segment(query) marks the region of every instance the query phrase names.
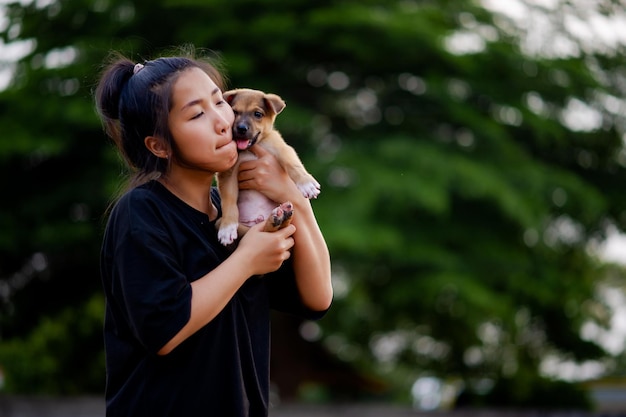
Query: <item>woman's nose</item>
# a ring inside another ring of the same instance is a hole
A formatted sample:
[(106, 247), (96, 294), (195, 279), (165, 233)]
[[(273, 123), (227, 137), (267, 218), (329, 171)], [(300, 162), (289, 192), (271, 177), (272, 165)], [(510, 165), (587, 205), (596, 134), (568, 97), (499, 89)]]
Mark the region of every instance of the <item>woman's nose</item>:
[(232, 124), (226, 116), (224, 116), (220, 115), (217, 119), (215, 123), (215, 128), (217, 133), (222, 134), (226, 133), (231, 128), (231, 124)]
[(217, 133), (223, 134), (230, 130), (234, 121), (234, 114), (230, 108), (225, 112), (218, 112), (216, 121), (215, 126)]

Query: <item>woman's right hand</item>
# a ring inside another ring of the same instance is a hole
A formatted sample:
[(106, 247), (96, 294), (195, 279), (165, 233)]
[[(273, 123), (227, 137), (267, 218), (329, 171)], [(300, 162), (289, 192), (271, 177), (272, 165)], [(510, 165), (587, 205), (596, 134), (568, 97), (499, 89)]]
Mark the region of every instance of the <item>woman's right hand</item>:
[(240, 241), (235, 253), (243, 255), (244, 261), (248, 263), (251, 275), (260, 275), (276, 271), (282, 264), (286, 260), (291, 256), (291, 249), (294, 245), (294, 240), (292, 236), (297, 228), (292, 224), (275, 232), (265, 232), (262, 230), (264, 226), (264, 221), (250, 228)]
[(242, 238), (233, 254), (218, 266), (204, 276), (192, 282), (191, 316), (187, 324), (168, 342), (160, 349), (159, 354), (164, 355), (170, 352), (183, 341), (219, 314), (245, 281), (254, 275), (263, 275), (277, 270), (285, 260), (291, 256), (291, 249), (294, 245), (293, 235), (296, 229), (295, 225), (290, 225), (280, 230), (273, 232), (263, 232), (264, 221), (250, 229)]

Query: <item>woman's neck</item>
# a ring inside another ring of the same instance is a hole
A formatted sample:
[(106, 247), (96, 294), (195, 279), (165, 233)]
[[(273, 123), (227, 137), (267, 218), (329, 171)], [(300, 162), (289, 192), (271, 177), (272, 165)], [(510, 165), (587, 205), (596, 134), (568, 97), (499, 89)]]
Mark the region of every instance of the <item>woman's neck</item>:
[(212, 178), (209, 180), (205, 179), (189, 178), (171, 175), (172, 174), (164, 174), (159, 178), (159, 182), (165, 186), (169, 191), (187, 204), (195, 209), (208, 215), (212, 221), (217, 217), (217, 209), (212, 202), (211, 197)]

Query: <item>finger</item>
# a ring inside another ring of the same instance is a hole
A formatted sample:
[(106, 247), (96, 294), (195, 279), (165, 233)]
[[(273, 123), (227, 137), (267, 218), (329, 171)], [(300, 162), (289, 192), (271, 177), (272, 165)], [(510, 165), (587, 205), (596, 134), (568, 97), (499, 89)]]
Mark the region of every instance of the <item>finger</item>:
[(238, 174), (237, 178), (239, 182), (246, 181), (250, 180), (254, 178), (252, 171), (252, 168), (248, 169), (240, 170)]
[(242, 172), (246, 172), (254, 169), (255, 167), (256, 160), (250, 160), (242, 162), (241, 162), (238, 169), (239, 174), (240, 176)]
[(296, 229), (294, 225), (293, 224), (289, 224), (289, 225), (277, 231), (276, 233), (280, 233), (285, 237), (283, 238), (287, 238), (291, 236), (295, 233)]

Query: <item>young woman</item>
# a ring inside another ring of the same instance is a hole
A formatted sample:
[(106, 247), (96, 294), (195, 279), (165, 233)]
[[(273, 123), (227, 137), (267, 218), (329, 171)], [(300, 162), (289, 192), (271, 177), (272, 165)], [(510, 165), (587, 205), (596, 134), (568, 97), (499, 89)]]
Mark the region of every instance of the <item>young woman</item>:
[(258, 146), (252, 149), (259, 159), (244, 163), (239, 178), (241, 189), (257, 189), (276, 202), (291, 201), (294, 206), (293, 224), (274, 233), (262, 232), (262, 224), (253, 227), (232, 251), (218, 243), (215, 222), (220, 216), (220, 197), (213, 185), (215, 173), (229, 169), (236, 162), (237, 150), (230, 134), (234, 116), (230, 107), (222, 98), (223, 80), (217, 69), (207, 62), (184, 56), (165, 57), (138, 64), (119, 56), (106, 66), (95, 93), (98, 112), (108, 133), (135, 174), (130, 189), (117, 200), (110, 213), (102, 245), (101, 270), (106, 299), (106, 313), (104, 333), (107, 372), (106, 391), (107, 416), (230, 416), (267, 416), (269, 389), (270, 308), (317, 320), (329, 309), (332, 298), (329, 253), (310, 204), (271, 155)]

